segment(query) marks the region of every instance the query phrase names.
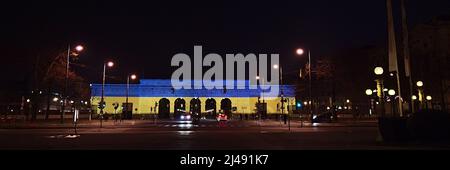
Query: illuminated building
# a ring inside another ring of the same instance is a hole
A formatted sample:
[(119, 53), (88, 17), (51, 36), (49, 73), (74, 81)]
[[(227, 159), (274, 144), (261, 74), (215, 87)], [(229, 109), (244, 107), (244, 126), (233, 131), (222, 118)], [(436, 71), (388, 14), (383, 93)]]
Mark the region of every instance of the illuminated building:
[[(261, 88), (253, 89), (249, 89), (249, 81), (245, 81), (245, 89), (215, 89), (209, 90), (204, 87), (201, 89), (184, 89), (176, 90), (172, 87), (170, 79), (141, 79), (139, 84), (131, 84), (129, 91), (129, 110), (131, 110), (133, 115), (146, 114), (158, 114), (160, 118), (165, 118), (172, 117), (183, 112), (200, 112), (204, 115), (213, 115), (219, 112), (230, 114), (252, 114), (256, 113), (256, 105), (258, 102), (263, 103), (267, 103), (267, 114), (278, 114), (282, 113), (281, 95), (273, 96), (265, 96), (261, 97)], [(104, 96), (106, 104), (105, 109), (105, 113), (109, 114), (118, 113), (122, 113), (124, 107), (119, 107), (115, 110), (113, 103), (119, 104), (121, 106), (125, 105), (126, 97), (126, 84), (105, 84)], [(283, 93), (283, 97), (285, 101), (284, 106), (284, 114), (288, 113), (295, 105), (295, 86), (291, 85), (282, 85), (280, 89)], [(101, 96), (101, 84), (92, 84), (91, 89), (91, 102), (93, 105), (94, 112), (99, 110), (95, 104), (99, 103)]]

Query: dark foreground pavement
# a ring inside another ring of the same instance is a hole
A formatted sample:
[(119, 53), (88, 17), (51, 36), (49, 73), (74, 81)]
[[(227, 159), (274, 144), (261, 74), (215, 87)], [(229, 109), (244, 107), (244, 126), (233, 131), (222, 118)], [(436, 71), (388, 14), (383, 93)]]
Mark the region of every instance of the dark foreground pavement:
[(223, 123), (218, 123), (214, 121), (203, 121), (198, 125), (192, 125), (187, 122), (169, 121), (125, 121), (121, 123), (112, 121), (103, 123), (103, 128), (99, 128), (99, 122), (82, 122), (77, 130), (77, 137), (71, 124), (44, 123), (15, 125), (15, 128), (0, 128), (0, 149), (118, 149), (122, 149), (183, 150), (199, 149), (212, 150), (238, 150), (242, 149), (249, 150), (292, 150), (315, 149), (361, 149), (365, 150), (390, 149), (450, 149), (450, 144), (420, 144), (416, 143), (396, 144), (386, 144), (378, 141), (378, 129), (375, 122), (350, 122), (323, 124), (313, 124), (304, 123), (302, 128), (300, 122), (291, 122), (291, 131), (285, 123), (274, 121), (234, 121)]

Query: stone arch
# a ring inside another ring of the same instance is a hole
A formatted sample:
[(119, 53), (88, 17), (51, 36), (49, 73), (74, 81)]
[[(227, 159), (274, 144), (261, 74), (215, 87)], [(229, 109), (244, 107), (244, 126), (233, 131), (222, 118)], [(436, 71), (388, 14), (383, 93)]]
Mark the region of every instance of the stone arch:
[[(215, 99), (211, 98), (210, 98), (206, 100), (205, 105), (205, 109), (207, 112), (206, 116), (209, 118), (215, 118), (217, 109), (216, 107), (216, 103)], [(210, 113), (209, 110), (212, 110)]]
[(174, 117), (179, 117), (182, 113), (186, 112), (186, 104), (185, 100), (181, 98), (177, 98), (174, 103)]
[(167, 98), (163, 98), (159, 100), (158, 107), (158, 116), (161, 118), (169, 118), (170, 116), (170, 102)]
[(221, 102), (221, 109), (223, 112), (224, 113), (228, 115), (229, 116), (231, 116), (232, 104), (231, 100), (228, 98), (224, 98), (226, 99), (222, 99)]

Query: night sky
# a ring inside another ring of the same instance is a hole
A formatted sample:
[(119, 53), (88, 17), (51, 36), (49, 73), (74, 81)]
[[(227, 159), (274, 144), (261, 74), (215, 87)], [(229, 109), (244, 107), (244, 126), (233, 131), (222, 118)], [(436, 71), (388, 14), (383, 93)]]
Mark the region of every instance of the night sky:
[[(173, 1), (156, 2), (150, 1), (68, 1), (3, 2), (0, 6), (1, 38), (0, 42), (2, 65), (1, 77), (10, 82), (20, 82), (30, 76), (30, 67), (35, 56), (49, 50), (64, 50), (68, 43), (73, 45), (82, 44), (87, 48), (77, 62), (87, 64), (86, 68), (78, 70), (81, 75), (87, 78), (89, 82), (100, 82), (102, 61), (113, 58), (117, 64), (110, 74), (123, 77), (129, 72), (134, 72), (145, 78), (170, 78), (171, 73), (170, 60), (174, 54), (182, 52), (192, 55), (193, 45), (203, 45), (203, 53), (214, 52), (223, 56), (227, 53), (279, 53), (283, 64), (293, 67), (299, 67), (290, 63), (303, 63), (307, 60), (294, 56), (295, 47), (304, 47), (312, 50), (313, 56), (330, 56), (345, 49), (356, 48), (366, 45), (383, 45), (386, 40), (386, 4), (384, 0), (337, 0), (255, 1)], [(435, 16), (450, 13), (450, 0), (410, 0), (407, 7), (410, 26), (425, 22)], [(399, 0), (395, 5), (395, 14), (399, 15)]]

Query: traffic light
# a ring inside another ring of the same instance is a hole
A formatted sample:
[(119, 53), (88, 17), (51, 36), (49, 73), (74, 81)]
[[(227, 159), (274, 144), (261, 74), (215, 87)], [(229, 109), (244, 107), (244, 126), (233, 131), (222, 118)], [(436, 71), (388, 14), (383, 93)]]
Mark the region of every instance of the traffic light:
[(300, 110), (302, 107), (302, 102), (301, 101), (297, 101), (296, 104), (296, 110)]

